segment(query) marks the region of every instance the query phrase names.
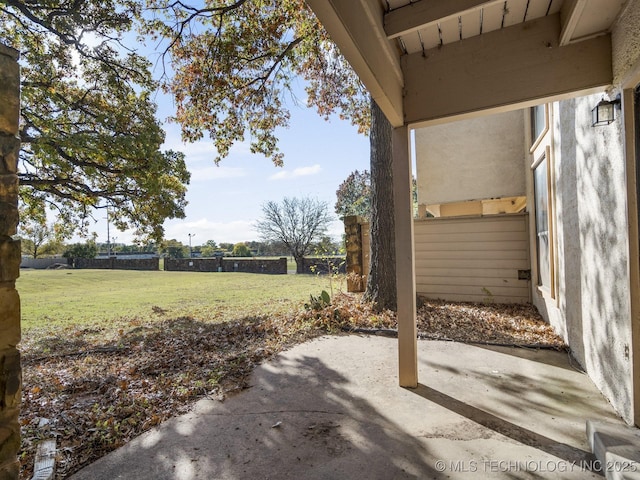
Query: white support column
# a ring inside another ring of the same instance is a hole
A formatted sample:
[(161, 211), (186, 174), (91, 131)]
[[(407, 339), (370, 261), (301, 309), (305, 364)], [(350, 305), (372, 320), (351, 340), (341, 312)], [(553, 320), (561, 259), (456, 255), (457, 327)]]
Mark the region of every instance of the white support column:
[(416, 388), (418, 383), (417, 360), (416, 292), (415, 277), (412, 190), (412, 172), (409, 151), (409, 136), (407, 126), (394, 128), (393, 137), (393, 181), (395, 216), (396, 281), (397, 287), (398, 344), (399, 354), (399, 384), (403, 387)]

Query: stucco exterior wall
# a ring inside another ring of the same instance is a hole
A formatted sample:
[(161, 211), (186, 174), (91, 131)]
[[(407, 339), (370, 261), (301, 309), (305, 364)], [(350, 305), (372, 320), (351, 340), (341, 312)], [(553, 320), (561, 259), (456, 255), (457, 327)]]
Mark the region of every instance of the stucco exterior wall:
[(434, 204), (510, 196), (525, 195), (523, 120), (522, 111), (516, 111), (474, 119), (417, 129), (415, 135), (418, 200), (419, 204)]
[(590, 112), (602, 97), (614, 98), (631, 78), (637, 78), (640, 67), (640, 0), (629, 0), (612, 28), (612, 53), (613, 85), (601, 94), (554, 103), (553, 117), (556, 193), (556, 238), (558, 295), (555, 300), (534, 291), (534, 302), (543, 313), (569, 343), (576, 358), (623, 418), (629, 423), (633, 422), (632, 338), (627, 205), (623, 115), (618, 111), (618, 119), (607, 127), (591, 128)]
[(629, 72), (637, 67), (640, 63), (640, 30), (637, 25), (640, 25), (640, 0), (630, 0), (623, 9), (612, 29), (612, 51), (613, 85), (619, 85), (624, 82)]
[(594, 382), (626, 421), (631, 422), (633, 416), (630, 350), (631, 342), (631, 316), (629, 290), (624, 141), (623, 124), (620, 119), (606, 127), (591, 127), (591, 109), (603, 98), (601, 94), (554, 103), (552, 109), (556, 220), (557, 294), (555, 299), (534, 287), (534, 302), (569, 344), (575, 357), (585, 369)]

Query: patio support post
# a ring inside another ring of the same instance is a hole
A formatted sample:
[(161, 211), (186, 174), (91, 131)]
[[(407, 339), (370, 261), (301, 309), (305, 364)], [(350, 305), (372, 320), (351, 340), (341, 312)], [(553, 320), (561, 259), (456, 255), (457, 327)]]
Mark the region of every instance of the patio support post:
[(415, 280), (413, 208), (412, 195), (412, 172), (409, 151), (409, 141), (408, 128), (405, 126), (394, 129), (392, 140), (393, 150), (393, 183), (395, 218), (396, 277), (397, 293), (398, 342), (399, 360), (399, 384), (403, 387), (416, 388), (418, 383), (417, 360), (416, 292)]
[(18, 52), (0, 44), (0, 480), (18, 479), (19, 471), (18, 454), (20, 446), (19, 410), (21, 394), (21, 377), (20, 354), (17, 348), (20, 338), (20, 300), (15, 287), (15, 281), (18, 277), (21, 257), (20, 242), (11, 237), (16, 233), (18, 221), (18, 187), (17, 164), (20, 142), (18, 138), (20, 98)]

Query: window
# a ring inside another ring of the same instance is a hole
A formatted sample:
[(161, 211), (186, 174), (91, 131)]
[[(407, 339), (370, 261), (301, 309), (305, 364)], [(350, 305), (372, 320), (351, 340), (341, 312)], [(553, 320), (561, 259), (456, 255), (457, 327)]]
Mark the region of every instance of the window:
[(536, 236), (537, 259), (538, 273), (538, 285), (545, 287), (551, 290), (550, 246), (549, 221), (549, 207), (548, 174), (547, 159), (545, 155), (537, 164), (533, 171), (534, 179), (534, 194), (535, 214)]
[(546, 131), (547, 127), (545, 105), (538, 105), (531, 109), (532, 140), (534, 144), (535, 144), (541, 135)]
[(535, 212), (535, 243), (537, 270), (537, 275), (535, 279), (538, 286), (549, 294), (552, 298), (556, 298), (555, 285), (555, 270), (553, 207), (553, 200), (554, 190), (553, 175), (552, 134), (549, 128), (552, 112), (548, 105), (543, 104), (530, 109), (531, 129), (531, 146), (530, 150), (532, 162), (531, 166), (533, 179), (533, 201)]

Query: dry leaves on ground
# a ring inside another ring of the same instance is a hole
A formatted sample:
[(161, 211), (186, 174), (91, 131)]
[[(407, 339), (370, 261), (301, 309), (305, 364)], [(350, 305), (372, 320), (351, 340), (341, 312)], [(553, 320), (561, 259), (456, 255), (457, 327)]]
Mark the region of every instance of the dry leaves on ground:
[(560, 349), (566, 348), (564, 342), (542, 318), (534, 306), (527, 304), (490, 304), (456, 303), (433, 300), (428, 300), (419, 308), (417, 317), (418, 330), (424, 338), (465, 342), (485, 343)]
[[(274, 317), (252, 316), (224, 323), (210, 323), (191, 318), (164, 318), (146, 322), (132, 321), (128, 328), (116, 331), (98, 330), (70, 330), (59, 332), (32, 332), (24, 347), (24, 378), (21, 422), (23, 434), (21, 479), (31, 478), (36, 445), (40, 439), (56, 436), (58, 449), (56, 478), (64, 478), (170, 417), (188, 411), (195, 400), (207, 396), (220, 399), (230, 393), (245, 388), (250, 373), (257, 364), (286, 348), (321, 334), (357, 329), (391, 331), (397, 325), (393, 312), (378, 313), (358, 295), (337, 294), (331, 305), (315, 309), (309, 308)], [(562, 342), (542, 320), (532, 306), (519, 306), (459, 304), (428, 300), (419, 308), (418, 325), (420, 336), (439, 339), (563, 348)]]

